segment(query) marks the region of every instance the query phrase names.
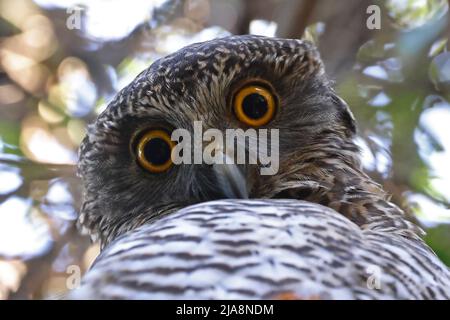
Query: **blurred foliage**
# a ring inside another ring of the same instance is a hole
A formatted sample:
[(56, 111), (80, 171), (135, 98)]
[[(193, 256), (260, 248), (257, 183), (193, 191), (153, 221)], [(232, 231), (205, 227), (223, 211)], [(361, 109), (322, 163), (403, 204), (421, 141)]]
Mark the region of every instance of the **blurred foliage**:
[[(86, 271), (99, 249), (75, 230), (74, 223), (80, 204), (80, 184), (74, 173), (78, 146), (85, 133), (85, 128), (105, 107), (114, 94), (157, 58), (188, 44), (230, 34), (252, 33), (298, 38), (303, 37), (318, 44), (328, 72), (336, 82), (337, 90), (350, 105), (359, 123), (359, 138), (365, 169), (392, 194), (395, 202), (429, 228), (426, 239), (443, 261), (450, 265), (450, 187), (450, 170), (446, 167), (450, 158), (450, 54), (448, 47), (450, 37), (449, 0), (397, 0), (375, 1), (381, 8), (381, 30), (370, 30), (366, 27), (368, 0), (347, 0), (345, 6), (336, 7), (331, 0), (229, 0), (151, 0), (128, 3), (117, 1), (0, 0), (0, 298), (32, 298), (57, 297), (66, 291), (67, 266), (75, 265)], [(68, 29), (66, 22), (76, 12), (80, 12), (80, 29)]]
[(439, 257), (444, 261), (450, 262), (450, 225), (441, 225), (434, 228), (429, 228), (427, 231), (426, 241), (434, 250)]

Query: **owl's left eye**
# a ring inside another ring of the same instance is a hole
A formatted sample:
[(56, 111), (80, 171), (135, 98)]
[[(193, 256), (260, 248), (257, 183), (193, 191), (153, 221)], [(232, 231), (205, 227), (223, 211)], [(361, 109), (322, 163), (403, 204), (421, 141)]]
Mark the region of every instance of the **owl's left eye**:
[(136, 147), (137, 161), (144, 169), (154, 173), (159, 173), (168, 170), (172, 165), (171, 153), (175, 143), (171, 139), (168, 133), (162, 130), (150, 130), (141, 136)]
[(235, 95), (233, 101), (233, 109), (238, 120), (247, 125), (254, 127), (259, 127), (264, 125), (271, 121), (275, 115), (276, 109), (276, 98), (272, 92), (264, 86), (257, 84), (249, 84), (239, 90)]

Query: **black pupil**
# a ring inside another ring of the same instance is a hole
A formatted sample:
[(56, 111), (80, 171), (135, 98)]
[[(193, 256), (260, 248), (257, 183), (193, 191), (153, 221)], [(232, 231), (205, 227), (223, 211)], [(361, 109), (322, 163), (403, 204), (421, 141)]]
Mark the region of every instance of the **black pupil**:
[(160, 138), (153, 138), (147, 142), (144, 148), (144, 156), (148, 162), (154, 165), (162, 165), (168, 161), (171, 156), (171, 150), (169, 144), (164, 140)]
[(246, 116), (252, 119), (259, 119), (263, 117), (268, 111), (268, 104), (265, 98), (261, 95), (257, 93), (253, 93), (248, 95), (243, 99), (242, 105), (243, 111)]

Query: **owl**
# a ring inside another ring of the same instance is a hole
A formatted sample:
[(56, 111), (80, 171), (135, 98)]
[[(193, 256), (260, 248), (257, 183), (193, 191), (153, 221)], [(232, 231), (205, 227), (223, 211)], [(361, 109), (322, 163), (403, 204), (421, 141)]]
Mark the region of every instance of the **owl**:
[[(102, 251), (78, 288), (69, 295), (76, 299), (450, 299), (450, 272), (422, 240), (423, 230), (405, 218), (404, 212), (390, 201), (386, 192), (363, 172), (355, 143), (356, 123), (348, 105), (334, 92), (316, 48), (307, 41), (246, 35), (228, 37), (190, 45), (153, 63), (122, 90), (90, 127), (79, 151), (79, 172), (84, 187), (82, 207), (78, 222), (81, 228), (101, 243)], [(256, 132), (239, 143), (223, 138), (229, 131), (241, 133)], [(249, 155), (255, 143), (259, 147), (240, 164), (231, 150), (238, 149)], [(194, 162), (177, 160), (198, 158), (198, 152), (211, 155)], [(198, 126), (210, 136), (198, 139)], [(270, 150), (270, 162), (264, 161), (264, 151)], [(181, 130), (189, 135), (175, 135)], [(193, 148), (179, 149), (194, 144)]]

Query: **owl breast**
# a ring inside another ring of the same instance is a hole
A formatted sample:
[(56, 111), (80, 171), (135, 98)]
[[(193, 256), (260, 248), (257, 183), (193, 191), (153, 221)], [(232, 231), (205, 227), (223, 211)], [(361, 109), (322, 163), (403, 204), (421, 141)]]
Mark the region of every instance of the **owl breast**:
[(72, 293), (71, 298), (130, 299), (272, 299), (288, 295), (301, 299), (449, 299), (450, 277), (448, 271), (425, 245), (408, 241), (395, 234), (362, 230), (335, 211), (323, 206), (303, 201), (291, 200), (221, 200), (191, 206), (164, 217), (152, 224), (146, 225), (120, 237), (104, 250), (85, 277), (81, 286)]

